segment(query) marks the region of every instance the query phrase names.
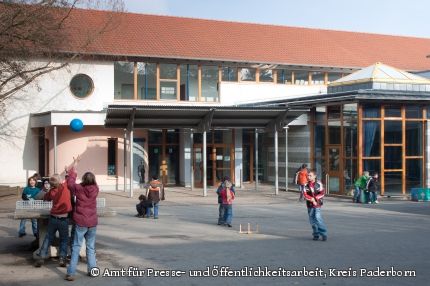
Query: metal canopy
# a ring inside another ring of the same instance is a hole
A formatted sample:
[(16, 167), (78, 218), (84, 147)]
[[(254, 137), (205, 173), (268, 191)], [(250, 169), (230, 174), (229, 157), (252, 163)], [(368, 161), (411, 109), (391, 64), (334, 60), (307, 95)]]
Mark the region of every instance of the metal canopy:
[(190, 128), (198, 130), (200, 132), (214, 128), (273, 128), (274, 124), (279, 128), (301, 115), (304, 111), (289, 111), (284, 107), (237, 107), (215, 106), (171, 106), (161, 105), (153, 106), (125, 105), (109, 105), (107, 109), (105, 124), (105, 128), (127, 128), (132, 114), (134, 111), (134, 128), (153, 128), (157, 129), (166, 128), (173, 129)]

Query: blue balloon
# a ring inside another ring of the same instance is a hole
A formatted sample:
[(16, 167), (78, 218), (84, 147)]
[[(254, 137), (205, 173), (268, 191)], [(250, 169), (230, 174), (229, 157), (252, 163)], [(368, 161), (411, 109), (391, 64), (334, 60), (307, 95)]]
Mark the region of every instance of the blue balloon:
[(83, 124), (82, 120), (76, 118), (72, 120), (71, 119), (70, 126), (71, 130), (75, 132), (80, 132), (83, 128)]

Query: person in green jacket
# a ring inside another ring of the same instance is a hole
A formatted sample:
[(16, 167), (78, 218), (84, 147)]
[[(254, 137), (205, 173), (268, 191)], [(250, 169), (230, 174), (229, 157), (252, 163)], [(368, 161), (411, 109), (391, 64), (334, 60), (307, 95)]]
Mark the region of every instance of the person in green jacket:
[(357, 179), (354, 184), (355, 188), (354, 196), (353, 198), (353, 202), (358, 203), (360, 203), (360, 199), (361, 193), (362, 191), (366, 190), (367, 182), (370, 177), (368, 171), (364, 171), (362, 176)]

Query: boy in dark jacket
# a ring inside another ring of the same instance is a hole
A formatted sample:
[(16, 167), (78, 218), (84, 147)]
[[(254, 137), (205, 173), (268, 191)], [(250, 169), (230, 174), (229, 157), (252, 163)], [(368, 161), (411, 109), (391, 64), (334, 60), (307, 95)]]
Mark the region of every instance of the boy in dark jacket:
[(327, 241), (327, 229), (323, 219), (321, 215), (321, 207), (323, 203), (322, 200), (325, 194), (325, 191), (321, 182), (316, 180), (316, 172), (313, 170), (311, 170), (308, 175), (308, 182), (305, 186), (305, 190), (304, 195), (306, 202), (309, 219), (313, 232), (313, 240), (319, 240), (320, 235), (323, 241)]
[(150, 201), (148, 201), (146, 196), (142, 194), (139, 197), (139, 202), (136, 206), (136, 209), (138, 213), (136, 216), (137, 217), (142, 218), (144, 217), (146, 213), (148, 208), (152, 208), (152, 205)]
[(366, 189), (367, 189), (368, 197), (366, 198), (368, 203), (377, 204), (380, 202), (377, 200), (377, 196), (378, 186), (379, 185), (378, 180), (378, 173), (374, 173), (373, 176), (372, 176), (368, 179)]

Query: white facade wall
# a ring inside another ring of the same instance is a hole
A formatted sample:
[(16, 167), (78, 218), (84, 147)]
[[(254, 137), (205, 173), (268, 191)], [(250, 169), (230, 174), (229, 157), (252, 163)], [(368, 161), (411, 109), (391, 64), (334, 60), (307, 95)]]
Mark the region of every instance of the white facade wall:
[(233, 105), (251, 103), (260, 103), (265, 101), (269, 101), (287, 99), (309, 96), (323, 94), (327, 94), (327, 87), (324, 85), (289, 85), (269, 83), (242, 82), (238, 83), (234, 82), (220, 82), (220, 100), (222, 105)]
[[(6, 106), (6, 111), (0, 125), (0, 185), (24, 185), (28, 177), (38, 170), (38, 145), (37, 130), (30, 130), (30, 114), (39, 113), (55, 110), (60, 111), (100, 111), (108, 103), (113, 101), (113, 78), (114, 74), (113, 63), (74, 63), (63, 69), (46, 74), (5, 102)], [(80, 73), (84, 73), (90, 76), (93, 80), (95, 88), (91, 96), (85, 99), (79, 99), (73, 96), (69, 88), (69, 83), (73, 76)]]

